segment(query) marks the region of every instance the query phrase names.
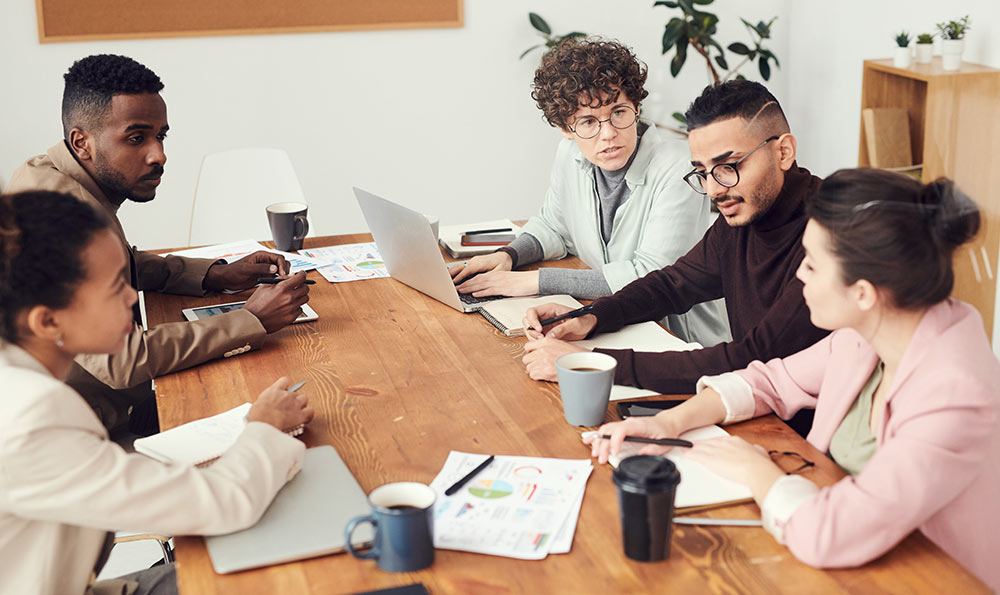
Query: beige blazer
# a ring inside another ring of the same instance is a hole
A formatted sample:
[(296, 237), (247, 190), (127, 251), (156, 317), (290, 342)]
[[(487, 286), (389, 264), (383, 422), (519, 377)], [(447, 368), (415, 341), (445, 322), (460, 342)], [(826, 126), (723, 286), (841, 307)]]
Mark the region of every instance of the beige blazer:
[[(139, 385), (156, 377), (221, 357), (230, 357), (262, 346), (267, 331), (251, 312), (240, 310), (196, 322), (165, 323), (145, 331), (137, 321), (122, 352), (108, 355), (80, 355), (66, 382), (92, 403), (103, 400), (120, 401), (122, 396), (108, 393)], [(116, 213), (121, 203), (111, 201), (71, 153), (65, 142), (60, 142), (43, 155), (31, 158), (13, 173), (7, 191), (47, 190), (65, 193), (74, 196), (106, 214), (132, 260), (135, 276), (131, 283), (140, 291), (156, 291), (189, 295), (203, 295), (202, 282), (213, 261), (209, 259), (192, 259), (173, 256), (164, 257), (136, 249), (129, 243)]]
[(305, 448), (303, 443), (264, 423), (250, 423), (234, 446), (210, 467), (200, 469), (189, 466), (164, 464), (139, 454), (126, 454), (116, 443), (109, 441), (107, 431), (81, 396), (53, 377), (35, 358), (17, 346), (0, 342), (0, 378), (4, 379), (0, 406), (0, 594), (55, 593), (80, 595), (86, 590), (107, 531), (124, 530), (160, 532), (174, 535), (227, 533), (250, 526), (258, 520), (280, 488), (300, 469)]

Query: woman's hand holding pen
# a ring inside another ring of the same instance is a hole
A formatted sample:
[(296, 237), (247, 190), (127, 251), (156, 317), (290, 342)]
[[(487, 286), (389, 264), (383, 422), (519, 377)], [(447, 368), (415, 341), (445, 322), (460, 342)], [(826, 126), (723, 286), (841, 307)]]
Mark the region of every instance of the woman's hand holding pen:
[(258, 421), (267, 423), (282, 431), (290, 431), (311, 421), (314, 415), (314, 409), (308, 405), (308, 399), (304, 393), (290, 391), (291, 381), (288, 377), (282, 377), (269, 387), (263, 391), (251, 407), (247, 415), (248, 422)]
[[(583, 440), (592, 446), (592, 456), (598, 458), (599, 463), (606, 463), (610, 455), (616, 455), (620, 452), (626, 436), (635, 436), (649, 438), (676, 438), (680, 432), (676, 431), (670, 421), (669, 411), (655, 416), (647, 417), (630, 417), (622, 421), (605, 424), (595, 433)], [(662, 455), (675, 447), (648, 444), (638, 450), (637, 454), (645, 454)], [(611, 435), (610, 439), (600, 438), (604, 434)]]

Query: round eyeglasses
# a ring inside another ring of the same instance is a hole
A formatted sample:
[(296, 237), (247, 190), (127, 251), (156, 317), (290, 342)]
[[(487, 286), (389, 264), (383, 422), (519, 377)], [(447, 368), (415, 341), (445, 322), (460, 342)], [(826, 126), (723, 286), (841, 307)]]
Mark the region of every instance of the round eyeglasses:
[(684, 180), (692, 189), (701, 194), (707, 194), (704, 184), (709, 174), (721, 185), (727, 188), (735, 187), (739, 182), (740, 178), (738, 169), (739, 165), (751, 155), (771, 141), (778, 139), (781, 135), (775, 135), (765, 140), (737, 161), (726, 163), (718, 163), (708, 171), (702, 171), (694, 170), (684, 176)]
[(617, 129), (626, 129), (635, 124), (638, 118), (638, 112), (627, 106), (617, 106), (612, 111), (608, 119), (601, 120), (594, 116), (583, 116), (577, 119), (569, 129), (582, 139), (590, 139), (595, 137), (599, 134), (601, 126), (604, 122), (608, 122), (612, 126)]

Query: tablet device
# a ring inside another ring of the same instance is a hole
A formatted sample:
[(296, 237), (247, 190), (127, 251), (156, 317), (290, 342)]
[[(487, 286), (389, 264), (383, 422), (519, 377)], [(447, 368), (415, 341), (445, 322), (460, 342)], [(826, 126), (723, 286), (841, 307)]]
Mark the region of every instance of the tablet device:
[[(217, 315), (240, 309), (245, 305), (246, 301), (237, 302), (182, 309), (183, 314), (188, 321), (195, 321)], [(296, 323), (308, 321), (312, 321), (318, 319), (318, 315), (308, 304), (304, 304), (302, 307), (302, 313), (294, 322)]]

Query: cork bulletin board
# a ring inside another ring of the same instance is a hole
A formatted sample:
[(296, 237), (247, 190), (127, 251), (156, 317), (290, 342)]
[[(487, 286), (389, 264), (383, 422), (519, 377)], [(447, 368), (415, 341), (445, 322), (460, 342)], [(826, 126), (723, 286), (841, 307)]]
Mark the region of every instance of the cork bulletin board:
[(36, 0), (40, 43), (52, 42), (169, 37), (233, 35), (356, 30), (462, 27), (462, 0)]

